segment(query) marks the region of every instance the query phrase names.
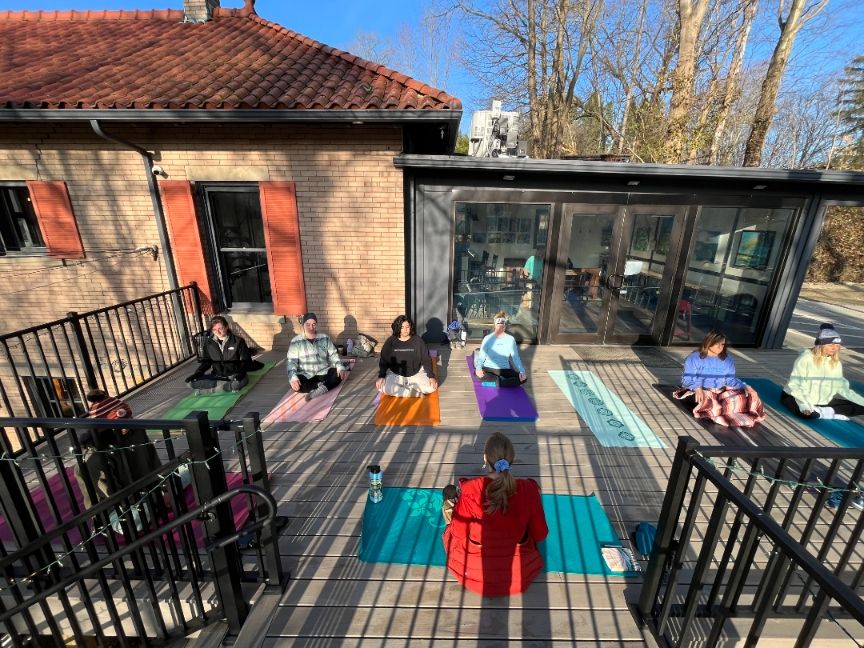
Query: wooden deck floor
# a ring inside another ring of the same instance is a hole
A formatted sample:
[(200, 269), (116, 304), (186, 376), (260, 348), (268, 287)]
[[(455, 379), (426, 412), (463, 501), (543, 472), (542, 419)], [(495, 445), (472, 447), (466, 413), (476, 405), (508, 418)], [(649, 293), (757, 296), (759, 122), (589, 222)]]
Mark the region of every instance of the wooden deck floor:
[[(464, 590), (443, 568), (360, 563), (357, 556), (367, 485), (366, 464), (382, 464), (385, 486), (439, 487), (461, 476), (480, 475), (483, 443), (490, 432), (500, 430), (509, 435), (517, 448), (516, 474), (537, 479), (545, 493), (596, 494), (625, 546), (637, 521), (657, 521), (678, 437), (687, 434), (710, 446), (719, 443), (683, 411), (659, 396), (649, 385), (678, 381), (686, 349), (650, 350), (565, 346), (524, 348), (522, 356), (531, 373), (527, 388), (541, 416), (535, 424), (481, 422), (464, 359), (465, 351), (457, 350), (442, 366), (441, 426), (432, 428), (377, 427), (372, 423), (376, 359), (360, 360), (327, 419), (319, 423), (277, 425), (263, 431), (280, 512), (293, 518), (279, 545), (293, 579), (267, 631), (270, 646), (367, 646), (374, 645), (453, 646), (535, 645), (624, 646), (654, 645), (638, 626), (631, 605), (638, 597), (641, 580), (592, 576), (542, 574), (523, 596), (488, 600)], [(547, 374), (549, 369), (588, 369), (595, 372), (667, 444), (665, 449), (603, 448)], [(783, 381), (796, 357), (792, 351), (763, 352), (735, 351), (738, 373)], [(287, 391), (282, 361), (230, 412), (237, 417), (254, 410), (264, 416)], [(170, 377), (130, 399), (137, 417), (157, 418), (182, 396), (186, 388), (179, 377)], [(827, 442), (805, 427), (775, 416), (770, 423), (791, 445), (822, 446)], [(861, 645), (838, 627), (819, 634), (831, 645)], [(864, 357), (851, 351), (845, 357), (846, 373), (858, 380), (864, 373)], [(771, 624), (766, 631), (783, 645), (791, 627)]]

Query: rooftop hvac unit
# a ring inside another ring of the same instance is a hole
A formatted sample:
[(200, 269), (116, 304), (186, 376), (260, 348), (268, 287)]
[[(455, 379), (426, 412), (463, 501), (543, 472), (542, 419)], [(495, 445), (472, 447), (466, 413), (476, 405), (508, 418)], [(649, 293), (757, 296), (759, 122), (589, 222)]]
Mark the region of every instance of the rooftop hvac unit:
[(469, 155), (479, 157), (518, 157), (521, 149), (524, 158), (524, 145), (520, 148), (519, 135), (519, 112), (501, 112), (501, 101), (492, 101), (492, 110), (475, 111), (472, 116), (470, 134)]

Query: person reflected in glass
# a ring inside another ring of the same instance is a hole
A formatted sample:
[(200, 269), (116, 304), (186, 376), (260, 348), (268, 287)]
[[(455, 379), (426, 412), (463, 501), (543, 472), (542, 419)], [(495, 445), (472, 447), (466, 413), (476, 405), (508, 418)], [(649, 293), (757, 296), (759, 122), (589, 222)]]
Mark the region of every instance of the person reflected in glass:
[(481, 380), (489, 379), (495, 381), (499, 387), (514, 387), (526, 382), (528, 375), (520, 357), (519, 349), (514, 337), (506, 332), (508, 321), (506, 313), (502, 310), (495, 315), (493, 332), (484, 337), (479, 348), (474, 354), (474, 361), (475, 375)]
[(708, 419), (726, 427), (750, 428), (765, 419), (764, 407), (756, 391), (737, 377), (733, 357), (728, 354), (727, 337), (721, 331), (711, 330), (702, 341), (698, 350), (690, 354), (685, 360), (680, 389), (674, 392), (673, 396), (691, 407), (695, 418)]
[(459, 490), (453, 485), (445, 486), (442, 512), (448, 525), (442, 537), (447, 558), (447, 568), (464, 587), (484, 596), (505, 596), (524, 592), (542, 569), (544, 563), (536, 544), (548, 536), (548, 528), (542, 504), (540, 486), (531, 478), (516, 479), (511, 473), (516, 453), (512, 443), (503, 433), (495, 432), (486, 441), (483, 458), (486, 476), (460, 480)]
[(376, 389), (385, 394), (397, 397), (419, 397), (434, 392), (438, 387), (437, 379), (433, 375), (432, 361), (427, 346), (421, 337), (416, 334), (416, 325), (407, 315), (399, 315), (391, 324), (392, 334), (385, 342), (380, 353), (378, 377), (376, 381)]
[(842, 340), (832, 324), (822, 323), (812, 348), (802, 351), (794, 363), (790, 377), (781, 396), (781, 402), (797, 417), (807, 419), (836, 419), (843, 420), (864, 414), (864, 397), (851, 389), (849, 381), (844, 377), (840, 354)]

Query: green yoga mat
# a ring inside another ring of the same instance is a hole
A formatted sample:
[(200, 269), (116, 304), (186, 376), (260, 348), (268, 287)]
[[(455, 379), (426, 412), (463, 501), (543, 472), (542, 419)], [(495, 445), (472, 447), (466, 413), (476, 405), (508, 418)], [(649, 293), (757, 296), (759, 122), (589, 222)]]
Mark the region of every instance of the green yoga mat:
[(182, 420), (192, 411), (206, 411), (210, 420), (222, 419), (227, 413), (247, 392), (251, 390), (264, 375), (272, 369), (275, 363), (270, 361), (264, 363), (264, 367), (257, 371), (248, 373), (249, 383), (238, 392), (225, 392), (220, 389), (210, 394), (197, 395), (193, 393), (185, 397), (176, 405), (169, 410), (162, 418)]
[[(446, 566), (446, 556), (441, 539), (445, 526), (441, 513), (442, 498), (441, 489), (385, 488), (383, 501), (376, 503), (366, 500), (359, 552), (359, 559), (365, 562), (430, 566)], [(596, 496), (578, 496), (543, 494), (542, 500), (550, 535), (539, 547), (544, 559), (545, 572), (626, 576), (632, 573), (611, 572), (603, 560), (600, 549), (605, 545), (620, 547), (621, 543)]]

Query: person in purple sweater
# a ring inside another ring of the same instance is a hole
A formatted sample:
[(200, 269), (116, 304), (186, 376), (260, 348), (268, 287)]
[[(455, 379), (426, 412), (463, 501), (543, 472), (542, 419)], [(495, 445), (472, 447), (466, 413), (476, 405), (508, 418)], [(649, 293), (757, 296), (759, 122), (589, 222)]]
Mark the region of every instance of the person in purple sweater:
[(752, 427), (765, 418), (764, 408), (758, 395), (754, 389), (737, 378), (733, 357), (727, 353), (727, 338), (721, 331), (711, 330), (702, 341), (700, 348), (689, 355), (685, 360), (682, 378), (682, 388), (674, 393), (675, 398), (682, 400), (689, 406), (693, 406), (693, 413), (696, 418), (707, 418), (718, 424), (728, 427)]

